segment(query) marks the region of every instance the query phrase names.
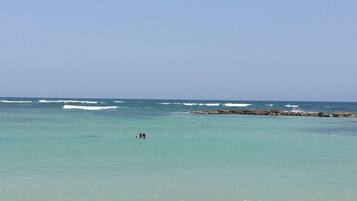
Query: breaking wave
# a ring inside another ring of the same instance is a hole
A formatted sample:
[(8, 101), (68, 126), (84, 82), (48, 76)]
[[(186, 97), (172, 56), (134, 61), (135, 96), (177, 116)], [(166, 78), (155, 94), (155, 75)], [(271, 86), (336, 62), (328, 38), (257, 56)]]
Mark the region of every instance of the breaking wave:
[(201, 106), (220, 106), (220, 103), (174, 103), (164, 102), (160, 102), (162, 103), (157, 103), (163, 105), (168, 105), (173, 104), (178, 105), (193, 106), (198, 106), (196, 105)]
[(158, 104), (165, 105), (170, 105), (172, 103), (163, 102)]
[(116, 100), (113, 102), (118, 103), (123, 103), (125, 101)]
[(190, 114), (190, 112), (188, 111), (184, 112), (171, 112), (171, 114)]
[(181, 103), (186, 106), (191, 106), (198, 105), (198, 103)]
[(99, 102), (95, 101), (88, 101), (72, 100), (40, 100), (37, 102), (42, 103), (76, 103), (91, 104), (96, 104)]
[(265, 106), (273, 107), (275, 105), (273, 104), (268, 104)]
[(293, 105), (287, 104), (289, 105), (285, 105), (285, 107), (290, 108), (298, 108), (300, 106), (298, 105)]
[(87, 110), (95, 111), (99, 110), (114, 109), (119, 108), (116, 106), (86, 106), (70, 105), (65, 105), (64, 104), (63, 109), (72, 109)]
[(220, 103), (199, 103), (199, 106), (220, 106)]
[(168, 105), (172, 104), (177, 105), (194, 106), (219, 106), (222, 104), (218, 103), (196, 103), (194, 102), (190, 103), (192, 102), (182, 103), (174, 103), (164, 102), (160, 102), (162, 103), (157, 103), (163, 105)]
[(30, 103), (33, 101), (19, 101), (5, 100), (0, 100), (0, 102), (5, 103)]
[(206, 106), (220, 106), (220, 103), (206, 103)]
[(297, 113), (302, 112), (306, 112), (298, 108), (294, 108), (290, 111), (293, 112)]
[(224, 106), (229, 107), (247, 107), (252, 105), (253, 104), (243, 103), (225, 103)]

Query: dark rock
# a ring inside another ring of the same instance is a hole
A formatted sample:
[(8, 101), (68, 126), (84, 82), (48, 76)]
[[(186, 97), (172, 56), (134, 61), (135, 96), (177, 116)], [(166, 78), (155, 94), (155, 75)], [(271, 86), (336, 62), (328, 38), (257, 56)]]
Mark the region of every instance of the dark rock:
[(283, 111), (278, 109), (264, 110), (250, 110), (244, 109), (242, 110), (211, 110), (197, 111), (193, 111), (190, 113), (197, 114), (227, 114), (250, 115), (254, 115), (275, 116), (296, 116), (317, 117), (357, 117), (357, 112), (352, 113), (350, 112), (336, 112), (332, 113), (326, 112), (314, 112), (294, 111)]
[(219, 111), (213, 111), (215, 110), (211, 111), (208, 111), (208, 114), (223, 114), (223, 113)]

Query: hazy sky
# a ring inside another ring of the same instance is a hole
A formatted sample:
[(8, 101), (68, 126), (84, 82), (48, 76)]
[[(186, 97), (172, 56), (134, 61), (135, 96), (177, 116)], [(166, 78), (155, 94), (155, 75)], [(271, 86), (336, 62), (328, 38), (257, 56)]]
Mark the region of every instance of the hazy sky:
[(55, 1), (45, 0), (41, 1), (1, 0), (0, 5), (0, 96), (83, 97), (144, 98), (240, 99), (291, 100), (322, 100), (357, 101), (357, 1), (302, 0), (288, 1), (221, 0), (213, 1), (178, 0), (146, 1), (125, 0), (115, 1), (91, 1), (61, 0)]

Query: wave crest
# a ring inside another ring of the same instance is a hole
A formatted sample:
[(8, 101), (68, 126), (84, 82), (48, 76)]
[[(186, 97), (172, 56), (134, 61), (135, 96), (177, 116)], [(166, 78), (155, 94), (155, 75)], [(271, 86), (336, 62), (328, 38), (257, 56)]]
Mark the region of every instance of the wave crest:
[(181, 103), (186, 106), (191, 106), (198, 105), (198, 103)]
[(42, 103), (76, 103), (91, 104), (96, 104), (99, 102), (95, 101), (88, 101), (72, 100), (40, 100), (37, 102)]
[(5, 103), (30, 103), (33, 101), (19, 101), (5, 100), (0, 100), (0, 102)]
[(292, 108), (298, 108), (300, 106), (298, 105), (293, 105), (287, 104), (289, 105), (285, 105), (285, 107)]
[(199, 103), (199, 106), (220, 106), (220, 103)]
[(165, 105), (170, 105), (172, 103), (163, 102), (158, 104)]
[(252, 105), (253, 104), (243, 103), (225, 103), (224, 106), (229, 107), (247, 107)]
[(172, 103), (166, 102), (162, 102), (157, 104), (166, 105), (174, 104), (178, 105), (193, 106), (197, 106), (195, 105), (202, 106), (220, 106), (220, 103), (193, 103), (195, 102), (189, 103)]
[(63, 109), (72, 109), (87, 110), (95, 111), (99, 110), (114, 109), (119, 108), (116, 106), (86, 106), (70, 105), (65, 105), (64, 104)]

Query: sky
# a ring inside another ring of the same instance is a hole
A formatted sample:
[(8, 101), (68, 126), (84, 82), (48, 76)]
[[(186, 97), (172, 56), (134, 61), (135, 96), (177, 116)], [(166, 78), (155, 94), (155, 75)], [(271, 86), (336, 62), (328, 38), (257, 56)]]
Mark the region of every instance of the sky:
[(207, 99), (262, 100), (350, 101), (357, 101), (357, 1), (305, 0), (286, 1), (224, 0), (217, 1), (179, 0), (145, 1), (127, 0), (116, 1), (42, 0), (1, 0), (0, 5), (0, 97), (75, 97), (98, 98)]

